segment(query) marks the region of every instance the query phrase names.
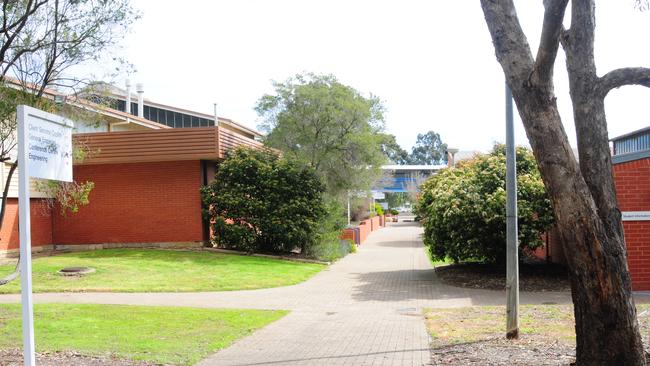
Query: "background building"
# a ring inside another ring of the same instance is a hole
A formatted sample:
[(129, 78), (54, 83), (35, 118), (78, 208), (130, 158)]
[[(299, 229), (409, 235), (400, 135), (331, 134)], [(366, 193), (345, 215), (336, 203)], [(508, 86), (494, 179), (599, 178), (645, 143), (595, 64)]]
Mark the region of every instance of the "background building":
[[(202, 203), (199, 189), (214, 177), (216, 166), (229, 150), (240, 145), (263, 149), (261, 133), (230, 120), (219, 118), (216, 127), (213, 120), (199, 113), (148, 102), (149, 112), (173, 116), (169, 119), (153, 120), (103, 105), (89, 99), (64, 96), (52, 90), (47, 90), (44, 98), (66, 97), (65, 108), (73, 108), (77, 111), (73, 138), (77, 146), (82, 146), (88, 152), (83, 161), (75, 162), (73, 175), (76, 182), (92, 181), (95, 185), (90, 195), (90, 204), (81, 208), (78, 213), (61, 215), (51, 199), (33, 187), (31, 192), (32, 242), (34, 250), (76, 249), (112, 247), (149, 247), (198, 246), (209, 239), (209, 227), (202, 217)], [(18, 231), (18, 169), (10, 182), (6, 213), (0, 234), (0, 256), (16, 255), (19, 246)], [(0, 163), (0, 185), (4, 188), (9, 165)], [(188, 120), (192, 127), (170, 126), (171, 120)]]

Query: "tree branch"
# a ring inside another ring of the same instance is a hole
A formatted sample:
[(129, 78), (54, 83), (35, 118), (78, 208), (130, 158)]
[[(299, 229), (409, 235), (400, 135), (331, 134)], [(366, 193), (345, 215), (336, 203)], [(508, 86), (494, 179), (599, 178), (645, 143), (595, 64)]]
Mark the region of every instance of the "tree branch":
[(517, 16), (514, 4), (512, 0), (481, 0), (481, 3), (488, 28), (492, 37), (497, 59), (501, 65), (509, 85), (513, 88), (520, 87), (512, 84), (517, 81), (527, 80), (533, 70), (534, 62), (530, 48)]
[(547, 84), (552, 80), (554, 63), (556, 58), (559, 47), (560, 37), (563, 31), (563, 21), (566, 8), (568, 4), (568, 0), (544, 0), (545, 11), (540, 42), (535, 62), (534, 71), (537, 80), (542, 83)]
[[(595, 17), (595, 0), (572, 0), (571, 17), (571, 27), (567, 36), (568, 40), (563, 43), (567, 57), (567, 68), (569, 73), (579, 74), (583, 75), (579, 79), (584, 83), (596, 78), (596, 68), (594, 58)], [(583, 86), (577, 85), (571, 85), (572, 91)]]
[(598, 80), (598, 86), (601, 96), (605, 97), (612, 89), (627, 85), (638, 85), (648, 87), (650, 88), (650, 68), (636, 67), (638, 68), (623, 68), (612, 70)]

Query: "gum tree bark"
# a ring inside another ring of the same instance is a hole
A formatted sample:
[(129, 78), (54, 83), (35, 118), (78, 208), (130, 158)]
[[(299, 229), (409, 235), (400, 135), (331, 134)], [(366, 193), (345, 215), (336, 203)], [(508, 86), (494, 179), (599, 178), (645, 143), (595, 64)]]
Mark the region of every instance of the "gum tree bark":
[[(571, 29), (563, 29), (563, 20), (569, 0), (544, 0), (545, 11), (539, 49), (535, 59), (520, 25), (512, 0), (480, 0), (497, 56), (511, 89), (545, 184), (553, 204), (558, 227), (568, 262), (576, 323), (577, 347), (577, 365), (645, 365), (645, 357), (639, 332), (626, 257), (624, 238), (612, 172), (604, 104), (604, 99), (611, 89), (630, 84), (650, 86), (650, 68), (633, 68), (614, 70), (601, 77), (597, 76), (594, 57), (595, 0), (571, 0)], [(553, 83), (553, 68), (560, 43), (567, 56), (567, 67), (577, 135), (580, 165), (575, 159), (558, 111)]]

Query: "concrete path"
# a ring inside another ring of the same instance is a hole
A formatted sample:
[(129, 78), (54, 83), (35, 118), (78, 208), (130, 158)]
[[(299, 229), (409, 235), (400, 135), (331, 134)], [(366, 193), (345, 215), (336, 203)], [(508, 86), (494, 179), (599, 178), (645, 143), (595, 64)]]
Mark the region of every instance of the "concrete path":
[[(478, 305), (502, 305), (506, 294), (500, 291), (460, 289), (439, 284), (420, 240), (422, 229), (413, 223), (400, 223), (372, 233), (356, 254), (349, 255), (302, 284), (280, 288), (246, 291), (202, 293), (165, 293), (147, 294), (101, 293), (35, 294), (35, 302), (95, 303), (114, 304), (162, 305), (220, 308), (282, 309), (292, 310), (289, 315), (203, 361), (200, 365), (429, 365), (429, 341), (421, 311), (426, 308), (464, 307)], [(521, 303), (571, 303), (568, 293), (521, 293)], [(2, 295), (0, 302), (19, 302), (19, 295)]]

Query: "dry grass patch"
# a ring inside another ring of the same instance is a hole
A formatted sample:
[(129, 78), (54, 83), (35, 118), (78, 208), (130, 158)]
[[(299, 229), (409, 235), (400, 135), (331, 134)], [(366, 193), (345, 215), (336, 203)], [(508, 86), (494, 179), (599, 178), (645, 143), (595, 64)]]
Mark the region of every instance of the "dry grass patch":
[[(505, 324), (506, 314), (505, 307), (479, 307), (455, 309), (431, 309), (426, 312), (426, 323), (432, 338), (432, 364), (437, 365), (484, 365), (488, 366), (515, 365), (567, 365), (575, 360), (575, 339), (573, 309), (571, 305), (540, 305), (538, 306), (521, 306), (520, 311), (520, 339), (512, 341), (505, 340)], [(638, 305), (640, 329), (646, 345), (650, 340), (650, 304)]]

